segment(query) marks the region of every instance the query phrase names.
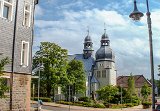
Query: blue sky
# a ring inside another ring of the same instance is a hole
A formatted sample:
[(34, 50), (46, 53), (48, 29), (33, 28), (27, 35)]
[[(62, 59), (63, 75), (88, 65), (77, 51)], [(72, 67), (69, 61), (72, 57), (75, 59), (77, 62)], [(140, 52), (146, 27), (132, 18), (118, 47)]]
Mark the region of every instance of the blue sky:
[[(93, 41), (94, 53), (100, 48), (100, 41), (101, 37), (104, 32), (104, 22), (106, 25), (107, 33), (111, 41), (111, 46), (116, 56), (116, 63), (118, 75), (127, 75), (131, 73), (136, 74), (143, 74), (148, 78), (150, 78), (150, 72), (149, 49), (149, 44), (146, 16), (143, 17), (140, 22), (135, 22), (131, 20), (128, 16), (133, 10), (133, 0), (39, 0), (39, 4), (36, 6), (35, 19), (35, 32), (33, 52), (34, 51), (38, 50), (37, 46), (39, 45), (41, 41), (48, 41), (53, 42), (68, 50), (68, 54), (73, 54), (82, 53), (84, 39), (87, 34), (87, 26), (89, 26), (90, 31), (90, 35)], [(154, 55), (155, 71), (155, 76), (158, 80), (157, 75), (158, 71), (157, 69), (157, 65), (160, 64), (160, 4), (160, 0), (149, 0), (149, 2), (151, 13), (152, 22), (153, 38)], [(138, 9), (144, 13), (146, 12), (146, 7), (145, 0), (137, 0)]]

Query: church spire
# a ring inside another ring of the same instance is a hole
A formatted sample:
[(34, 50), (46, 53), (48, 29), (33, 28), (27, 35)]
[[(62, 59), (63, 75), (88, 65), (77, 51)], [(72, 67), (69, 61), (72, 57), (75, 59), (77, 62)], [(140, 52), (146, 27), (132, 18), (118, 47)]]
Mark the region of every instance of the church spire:
[(110, 41), (108, 35), (106, 33), (106, 24), (104, 22), (104, 33), (101, 38), (101, 46), (109, 46), (110, 45)]
[(83, 54), (85, 59), (86, 59), (92, 56), (93, 49), (93, 45), (92, 40), (89, 34), (89, 28), (87, 25), (87, 36), (85, 37), (84, 44)]

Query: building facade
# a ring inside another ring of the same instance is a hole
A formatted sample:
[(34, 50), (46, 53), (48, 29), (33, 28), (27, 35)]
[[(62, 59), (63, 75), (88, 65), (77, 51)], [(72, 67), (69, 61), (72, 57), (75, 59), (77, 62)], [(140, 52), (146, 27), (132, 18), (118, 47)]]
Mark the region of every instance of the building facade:
[(0, 110), (5, 111), (11, 110), (16, 111), (30, 111), (30, 89), (32, 62), (32, 48), (33, 34), (34, 12), (35, 6), (38, 2), (38, 0), (0, 0), (0, 54), (1, 52), (0, 59), (1, 59), (8, 56), (11, 61), (7, 66), (6, 64), (4, 72), (6, 78), (8, 78), (10, 90), (9, 93), (6, 98), (2, 99), (0, 99)]
[(111, 48), (110, 45), (110, 41), (108, 36), (106, 33), (106, 29), (104, 29), (104, 33), (101, 38), (101, 44), (100, 48), (96, 51), (95, 57), (94, 59), (93, 50), (93, 43), (88, 31), (88, 35), (85, 37), (84, 41), (84, 45), (83, 54), (79, 54), (71, 55), (69, 56), (69, 60), (71, 60), (73, 59), (82, 61), (84, 65), (84, 69), (86, 74), (86, 96), (90, 96), (92, 92), (94, 92), (100, 88), (106, 85), (116, 85), (116, 74), (115, 61), (115, 57), (114, 53)]
[[(133, 75), (133, 76), (135, 83), (135, 91), (138, 97), (142, 98), (141, 91), (142, 86), (146, 83), (148, 86), (148, 87), (152, 88), (152, 86), (151, 82), (146, 79), (143, 75)], [(117, 86), (123, 87), (124, 89), (128, 89), (128, 80), (130, 76), (121, 76), (117, 77)], [(151, 99), (151, 94), (150, 97)]]

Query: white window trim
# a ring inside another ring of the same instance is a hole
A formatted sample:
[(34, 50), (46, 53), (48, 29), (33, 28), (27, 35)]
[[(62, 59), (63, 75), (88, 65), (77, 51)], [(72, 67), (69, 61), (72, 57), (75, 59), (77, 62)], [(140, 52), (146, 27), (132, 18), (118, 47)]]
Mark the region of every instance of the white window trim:
[[(13, 0), (10, 0), (10, 2), (8, 2), (4, 0), (0, 0), (0, 9), (1, 7), (0, 11), (1, 9), (0, 13), (0, 17), (4, 19), (12, 21), (13, 17)], [(9, 8), (9, 18), (8, 19), (4, 17), (3, 16), (3, 11), (5, 3)]]
[[(30, 27), (31, 23), (31, 10), (32, 6), (31, 8), (32, 5), (26, 2), (24, 2), (24, 7), (23, 11), (24, 9), (23, 14), (23, 24), (22, 22), (23, 26)], [(28, 13), (29, 14), (29, 18), (27, 19), (29, 19), (28, 23), (29, 21), (28, 25), (25, 25), (25, 14)], [(29, 5), (29, 10), (27, 10), (25, 9), (26, 5)]]
[[(21, 64), (20, 65), (24, 67), (28, 66), (29, 62), (29, 42), (23, 41), (22, 40), (21, 49)], [(23, 64), (22, 61), (22, 57), (23, 51), (22, 47), (23, 49), (23, 44), (28, 44), (28, 45), (27, 49), (26, 54), (27, 52), (26, 57), (27, 55), (26, 60), (26, 64)]]

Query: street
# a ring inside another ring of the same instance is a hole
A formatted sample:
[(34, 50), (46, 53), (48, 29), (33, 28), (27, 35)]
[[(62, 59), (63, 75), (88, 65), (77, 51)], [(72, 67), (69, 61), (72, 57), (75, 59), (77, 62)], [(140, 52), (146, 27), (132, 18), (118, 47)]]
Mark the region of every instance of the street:
[[(43, 105), (42, 107), (42, 111), (147, 111), (151, 111), (151, 109), (142, 109), (142, 106), (138, 106), (130, 108), (116, 109), (107, 109), (93, 108), (86, 107), (74, 106), (70, 106), (70, 110), (69, 110), (69, 106), (67, 105), (62, 105), (58, 106), (52, 105), (54, 106), (50, 105)], [(36, 107), (37, 107), (37, 104), (32, 104), (31, 106), (33, 107), (31, 108)]]

